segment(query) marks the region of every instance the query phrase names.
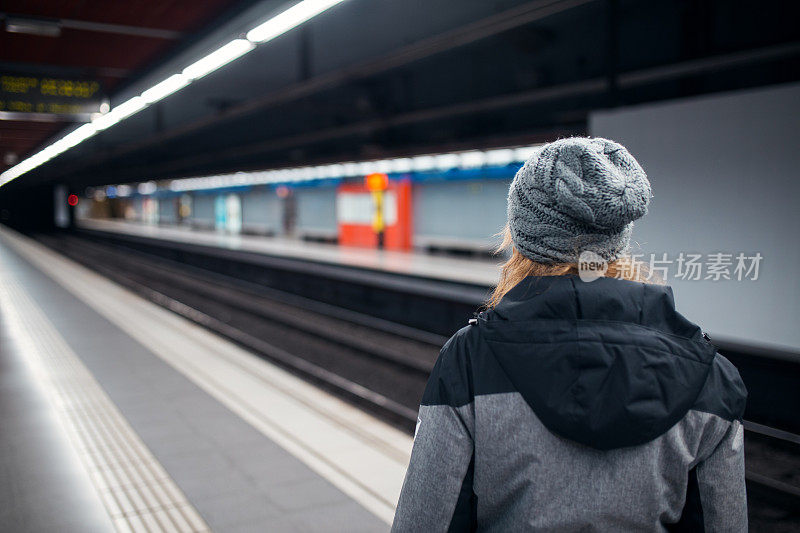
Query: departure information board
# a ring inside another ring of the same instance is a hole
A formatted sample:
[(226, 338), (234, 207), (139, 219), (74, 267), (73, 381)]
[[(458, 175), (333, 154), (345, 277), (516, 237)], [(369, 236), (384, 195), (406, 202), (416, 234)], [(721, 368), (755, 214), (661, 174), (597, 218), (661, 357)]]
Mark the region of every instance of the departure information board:
[(92, 113), (101, 112), (104, 96), (99, 81), (92, 80), (28, 75), (13, 73), (0, 73), (0, 118), (19, 120), (50, 120), (57, 119), (81, 121), (90, 119)]

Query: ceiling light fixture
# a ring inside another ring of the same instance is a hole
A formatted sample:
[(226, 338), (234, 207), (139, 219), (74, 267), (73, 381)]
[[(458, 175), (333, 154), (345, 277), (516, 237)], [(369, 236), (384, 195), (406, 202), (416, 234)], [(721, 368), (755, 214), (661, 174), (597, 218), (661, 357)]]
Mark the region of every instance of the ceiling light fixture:
[(255, 43), (262, 43), (273, 39), (285, 33), (334, 6), (342, 2), (344, 0), (304, 0), (249, 31), (246, 35), (247, 39)]
[(216, 70), (247, 53), (255, 48), (255, 44), (245, 39), (235, 39), (211, 53), (189, 66), (182, 70), (182, 74), (192, 80), (197, 80)]
[(192, 80), (182, 74), (175, 74), (145, 91), (140, 95), (146, 104), (151, 104), (163, 99), (168, 96), (189, 84)]
[[(250, 172), (239, 172), (235, 175), (244, 175), (253, 178), (246, 183), (284, 183), (304, 181), (315, 179), (338, 179), (363, 175), (384, 170), (388, 174), (404, 174), (408, 172), (447, 172), (452, 169), (469, 170), (490, 167), (502, 167), (512, 163), (522, 163), (532, 154), (539, 149), (541, 145), (533, 145), (511, 148), (507, 148), (484, 151), (478, 150), (421, 155), (411, 158), (401, 158), (355, 162), (346, 162), (321, 166), (292, 168)], [(219, 180), (229, 175), (173, 179), (168, 188), (173, 191), (188, 191), (218, 188), (226, 186)]]
[(147, 106), (147, 102), (141, 96), (137, 96), (115, 107), (112, 111), (93, 120), (92, 123), (95, 127), (97, 131), (101, 131), (110, 127), (141, 110)]

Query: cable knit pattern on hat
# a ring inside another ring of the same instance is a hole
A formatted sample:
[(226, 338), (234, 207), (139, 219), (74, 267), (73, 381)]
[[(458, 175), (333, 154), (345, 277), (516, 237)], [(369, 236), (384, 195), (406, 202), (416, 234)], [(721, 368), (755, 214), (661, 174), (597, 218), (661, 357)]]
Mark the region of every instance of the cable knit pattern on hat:
[(645, 215), (652, 195), (649, 181), (643, 169), (628, 151), (618, 143), (602, 138), (566, 138), (544, 145), (518, 171), (510, 187), (508, 197), (508, 220), (514, 246), (525, 256), (535, 261), (547, 263), (560, 262), (576, 263), (581, 252), (591, 250), (609, 262), (628, 252), (633, 222)]

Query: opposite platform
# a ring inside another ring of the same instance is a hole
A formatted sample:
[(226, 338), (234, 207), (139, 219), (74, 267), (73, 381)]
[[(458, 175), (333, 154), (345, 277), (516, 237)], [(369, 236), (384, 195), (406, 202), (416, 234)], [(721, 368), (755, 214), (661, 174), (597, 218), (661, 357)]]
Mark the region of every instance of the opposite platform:
[[(76, 522), (55, 518), (48, 523), (59, 526), (26, 528), (38, 531), (100, 531), (114, 523), (118, 530), (235, 531), (387, 531), (409, 457), (411, 437), (164, 309), (146, 301), (82, 267), (5, 228), (0, 228), (0, 275), (4, 361), (13, 348), (16, 362), (29, 370), (19, 373), (18, 381), (38, 380), (49, 409), (40, 400), (38, 408), (64, 428), (53, 446), (60, 451), (50, 464), (73, 462), (65, 478), (56, 476), (57, 469), (17, 449), (15, 457), (24, 464), (6, 472), (23, 485), (32, 475), (50, 481), (52, 492), (43, 500), (56, 499), (59, 485), (83, 477), (74, 487), (88, 519)], [(3, 509), (15, 508), (0, 514), (0, 529), (15, 529), (27, 514), (19, 493), (3, 496)], [(24, 420), (30, 411), (25, 402), (12, 404), (3, 399), (2, 416)], [(34, 428), (27, 434), (32, 443), (44, 433)], [(74, 451), (63, 451), (69, 440)], [(74, 468), (78, 456), (83, 468)], [(0, 393), (14, 393), (6, 387)]]
[(77, 226), (86, 229), (120, 233), (163, 240), (189, 243), (264, 254), (388, 272), (405, 275), (486, 286), (495, 285), (499, 276), (498, 261), (437, 256), (418, 252), (407, 252), (353, 247), (307, 242), (289, 238), (237, 235), (211, 231), (193, 230), (189, 228), (176, 226), (155, 226), (118, 220), (84, 219), (76, 222)]

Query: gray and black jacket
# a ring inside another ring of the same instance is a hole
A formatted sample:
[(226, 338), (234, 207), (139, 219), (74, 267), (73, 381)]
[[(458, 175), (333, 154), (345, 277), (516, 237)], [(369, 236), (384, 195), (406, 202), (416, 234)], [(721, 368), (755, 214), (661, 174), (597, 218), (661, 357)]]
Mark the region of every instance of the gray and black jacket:
[(736, 368), (716, 351), (701, 329), (676, 311), (671, 288), (605, 277), (588, 283), (571, 276), (528, 277), (506, 294), (497, 308), (484, 312), (450, 339), (442, 349), (423, 396), (411, 459), (394, 519), (393, 532), (469, 531), (747, 531), (742, 417), (747, 393)]

